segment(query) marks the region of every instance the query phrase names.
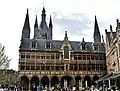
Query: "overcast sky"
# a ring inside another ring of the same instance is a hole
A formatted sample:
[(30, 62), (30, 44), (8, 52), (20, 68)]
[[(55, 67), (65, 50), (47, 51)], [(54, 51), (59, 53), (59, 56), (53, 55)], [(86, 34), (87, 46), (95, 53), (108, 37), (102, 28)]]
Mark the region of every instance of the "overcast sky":
[(110, 23), (113, 27), (114, 30), (116, 26), (116, 20), (117, 18), (120, 19), (120, 10), (119, 12), (120, 4), (120, 0), (1, 0), (0, 3), (0, 43), (6, 47), (6, 53), (12, 60), (10, 64), (10, 68), (13, 69), (17, 70), (18, 68), (19, 51), (18, 53), (19, 48), (22, 30), (25, 19), (27, 8), (29, 8), (30, 23), (31, 29), (31, 39), (33, 35), (33, 28), (36, 14), (38, 17), (38, 22), (40, 25), (41, 17), (41, 13), (43, 6), (45, 7), (47, 16), (47, 21), (49, 21), (49, 17), (51, 14), (53, 21), (53, 39), (58, 40), (63, 40), (64, 36), (64, 33), (67, 29), (68, 33), (68, 37), (70, 41), (71, 40), (81, 41), (84, 36), (86, 42), (87, 41), (93, 41), (94, 18), (95, 14), (97, 17), (97, 18), (101, 34), (102, 36), (102, 33), (105, 37), (105, 29), (109, 29), (109, 27)]

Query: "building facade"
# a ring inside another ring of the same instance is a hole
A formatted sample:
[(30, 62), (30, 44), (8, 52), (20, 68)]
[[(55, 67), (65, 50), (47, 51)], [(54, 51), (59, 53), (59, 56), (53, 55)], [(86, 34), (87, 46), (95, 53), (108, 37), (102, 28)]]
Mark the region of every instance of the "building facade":
[(120, 32), (119, 34), (120, 28), (120, 24), (119, 20), (117, 20), (117, 24), (116, 31), (113, 31), (111, 24), (110, 26), (110, 30), (108, 33), (107, 29), (105, 30), (106, 36), (106, 59), (107, 69), (108, 73), (113, 73), (111, 72), (116, 73), (120, 72), (120, 42), (119, 44), (120, 38), (119, 39), (120, 35)]
[(111, 24), (110, 27), (110, 31), (107, 31), (107, 29), (105, 30), (106, 36), (106, 60), (107, 70), (108, 74), (113, 73), (113, 76), (109, 77), (109, 79), (114, 80), (115, 80), (115, 85), (117, 85), (118, 83), (119, 87), (118, 85), (119, 89), (120, 87), (120, 82), (116, 81), (119, 79), (120, 81), (120, 23), (118, 19), (117, 20), (117, 26), (115, 31), (113, 31)]
[(92, 86), (90, 85), (95, 83), (93, 82), (103, 75), (106, 74), (106, 62), (105, 49), (105, 45), (103, 41), (101, 43), (101, 36), (98, 25), (96, 15), (95, 17), (94, 32), (93, 36), (94, 40), (94, 42), (86, 42), (83, 37), (82, 41), (70, 41), (68, 38), (67, 31), (65, 31), (65, 36), (63, 40), (62, 41), (58, 40), (53, 40), (52, 38), (53, 34), (52, 32), (53, 28), (51, 15), (50, 17), (49, 26), (47, 25), (46, 20), (46, 12), (44, 6), (42, 12), (41, 17), (41, 21), (39, 26), (38, 27), (37, 15), (36, 17), (34, 27), (34, 36), (31, 40), (30, 37), (30, 32), (29, 13), (27, 8), (27, 12), (22, 32), (21, 42), (19, 52), (19, 79), (21, 87), (26, 88), (32, 88), (34, 85), (37, 86), (39, 85), (51, 87), (59, 84), (62, 88), (64, 85), (64, 80), (68, 80), (67, 81), (68, 86), (70, 84), (74, 85), (78, 84), (82, 86), (85, 86), (85, 81), (87, 81), (88, 86)]

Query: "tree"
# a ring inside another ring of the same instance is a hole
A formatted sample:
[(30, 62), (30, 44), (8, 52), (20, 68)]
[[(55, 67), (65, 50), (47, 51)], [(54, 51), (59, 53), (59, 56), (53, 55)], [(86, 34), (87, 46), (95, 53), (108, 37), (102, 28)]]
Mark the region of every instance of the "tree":
[(0, 84), (3, 83), (7, 83), (8, 77), (7, 78), (8, 74), (7, 69), (9, 68), (9, 64), (11, 60), (12, 59), (8, 59), (8, 57), (5, 53), (5, 46), (2, 46), (2, 44), (0, 44)]
[(5, 69), (9, 68), (9, 64), (11, 59), (8, 59), (8, 57), (5, 53), (5, 46), (2, 46), (0, 43), (0, 69)]

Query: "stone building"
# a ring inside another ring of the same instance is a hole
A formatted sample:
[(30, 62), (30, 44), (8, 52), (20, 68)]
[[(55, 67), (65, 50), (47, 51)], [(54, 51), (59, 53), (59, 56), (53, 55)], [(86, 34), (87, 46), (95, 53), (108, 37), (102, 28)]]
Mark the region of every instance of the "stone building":
[(108, 73), (112, 73), (111, 72), (115, 73), (120, 72), (120, 56), (119, 58), (120, 52), (120, 42), (119, 44), (120, 38), (120, 33), (119, 35), (120, 28), (120, 24), (119, 20), (117, 20), (117, 24), (116, 31), (113, 31), (112, 26), (111, 24), (110, 27), (110, 32), (107, 31), (107, 29), (105, 30), (106, 36), (106, 61), (107, 69)]
[(36, 17), (34, 27), (34, 36), (31, 40), (30, 36), (30, 32), (29, 13), (27, 8), (27, 12), (22, 32), (21, 42), (19, 52), (19, 79), (21, 87), (26, 88), (26, 89), (31, 88), (35, 85), (36, 86), (40, 85), (45, 86), (51, 87), (59, 84), (62, 88), (64, 85), (64, 80), (68, 80), (67, 81), (68, 86), (70, 84), (74, 85), (78, 84), (84, 86), (85, 86), (85, 81), (87, 81), (89, 87), (90, 85), (95, 83), (93, 82), (103, 75), (106, 74), (106, 62), (105, 49), (104, 42), (101, 42), (101, 36), (98, 25), (96, 15), (95, 17), (94, 32), (93, 36), (94, 40), (94, 42), (86, 42), (83, 37), (82, 41), (70, 41), (67, 34), (67, 31), (65, 31), (65, 36), (63, 40), (54, 40), (52, 39), (53, 33), (52, 17), (50, 16), (49, 26), (47, 25), (46, 20), (46, 12), (44, 6), (42, 12), (41, 17), (41, 21), (39, 26), (38, 27), (37, 15)]
[[(110, 31), (107, 31), (107, 29), (105, 30), (106, 36), (106, 60), (107, 70), (108, 74), (113, 73), (113, 75), (105, 79), (112, 79), (110, 80), (114, 79), (117, 79), (116, 82), (119, 78), (120, 80), (120, 23), (118, 19), (117, 20), (117, 26), (115, 32), (112, 28), (112, 25), (110, 25)], [(119, 89), (120, 87), (120, 82), (119, 84)]]

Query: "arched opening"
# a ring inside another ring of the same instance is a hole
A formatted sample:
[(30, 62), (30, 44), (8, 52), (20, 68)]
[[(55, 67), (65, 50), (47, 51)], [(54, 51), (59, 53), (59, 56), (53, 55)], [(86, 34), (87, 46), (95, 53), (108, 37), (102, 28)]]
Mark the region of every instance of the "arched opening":
[(32, 89), (37, 89), (37, 86), (39, 86), (39, 78), (37, 76), (33, 76), (31, 79), (31, 89), (34, 90)]
[(43, 76), (45, 77), (42, 77), (41, 82), (41, 84), (44, 88), (45, 86), (49, 87), (49, 78), (47, 76)]
[(96, 85), (95, 81), (99, 79), (99, 77), (97, 76), (93, 76), (92, 85)]
[[(63, 86), (64, 88), (65, 84), (68, 86), (72, 84), (73, 84), (72, 79), (73, 78), (69, 76), (65, 76), (61, 78), (61, 84), (60, 84), (62, 88)], [(66, 80), (66, 83), (65, 82)]]
[(51, 79), (51, 87), (55, 87), (55, 86), (59, 85), (59, 80), (57, 76), (53, 76)]
[(29, 86), (29, 80), (27, 76), (22, 76), (20, 81), (21, 91), (23, 89), (24, 90), (28, 90)]
[(86, 84), (88, 88), (89, 87), (91, 86), (91, 78), (89, 76), (85, 76), (84, 79), (83, 83), (83, 87), (86, 87)]
[(75, 79), (76, 84), (77, 88), (78, 86), (82, 86), (82, 78), (79, 76), (78, 75)]

